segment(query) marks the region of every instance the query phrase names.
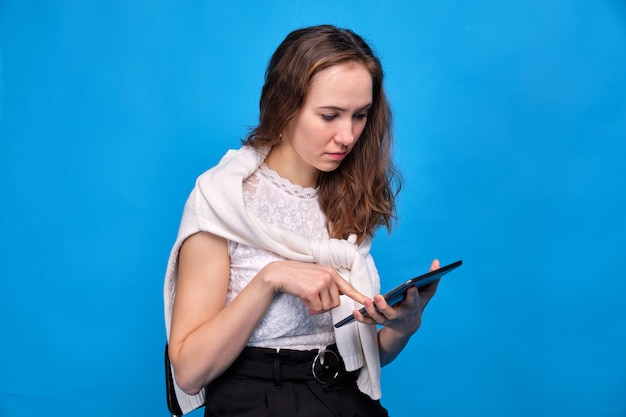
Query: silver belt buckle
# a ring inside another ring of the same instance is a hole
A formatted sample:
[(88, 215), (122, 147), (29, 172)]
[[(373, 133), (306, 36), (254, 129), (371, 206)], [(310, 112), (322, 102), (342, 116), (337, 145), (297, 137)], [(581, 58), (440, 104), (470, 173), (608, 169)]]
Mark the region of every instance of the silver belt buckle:
[(312, 364), (312, 373), (315, 379), (322, 384), (327, 384), (338, 377), (340, 368), (340, 360), (338, 356), (333, 350), (323, 349), (318, 352)]

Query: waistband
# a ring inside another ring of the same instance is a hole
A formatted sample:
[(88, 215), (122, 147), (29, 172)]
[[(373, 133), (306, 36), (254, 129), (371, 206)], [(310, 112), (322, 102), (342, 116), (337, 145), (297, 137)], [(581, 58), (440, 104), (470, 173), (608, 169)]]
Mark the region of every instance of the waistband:
[(329, 384), (341, 375), (346, 374), (345, 366), (335, 344), (324, 349), (303, 351), (284, 349), (279, 350), (267, 348), (246, 347), (224, 374), (224, 376), (241, 376), (274, 381), (278, 386), (284, 381), (294, 381), (315, 380), (322, 384)]

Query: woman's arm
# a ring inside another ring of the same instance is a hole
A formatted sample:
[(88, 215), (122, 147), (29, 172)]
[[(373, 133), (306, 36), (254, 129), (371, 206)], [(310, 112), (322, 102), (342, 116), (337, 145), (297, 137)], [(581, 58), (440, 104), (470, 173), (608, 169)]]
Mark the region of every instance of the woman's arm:
[(325, 312), (339, 305), (339, 294), (345, 294), (362, 303), (367, 298), (355, 290), (331, 267), (294, 261), (276, 261), (265, 266), (230, 304), (226, 305), (230, 268), (227, 240), (209, 233), (201, 232), (190, 236), (181, 247), (178, 264), (178, 279), (174, 303), (169, 348), (170, 359), (175, 371), (176, 382), (188, 394), (196, 394), (209, 382), (221, 374), (237, 357), (271, 304), (276, 293), (284, 292), (301, 298), (312, 314)]
[(272, 288), (263, 284), (261, 279), (254, 279), (231, 304), (225, 307), (229, 281), (230, 265), (227, 240), (208, 233), (201, 232), (190, 236), (183, 244), (180, 250), (178, 264), (178, 277), (174, 302), (169, 347), (170, 359), (175, 371), (176, 382), (186, 393), (193, 394), (198, 392), (210, 381), (222, 373), (237, 357), (257, 324), (273, 300), (274, 292)]

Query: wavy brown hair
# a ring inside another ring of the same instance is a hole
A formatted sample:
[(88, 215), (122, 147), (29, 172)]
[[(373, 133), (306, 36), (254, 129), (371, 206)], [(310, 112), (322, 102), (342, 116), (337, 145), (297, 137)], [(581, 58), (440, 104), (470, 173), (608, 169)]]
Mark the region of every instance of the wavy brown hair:
[(321, 172), (318, 181), (318, 194), (320, 205), (327, 218), (327, 227), (332, 238), (346, 238), (351, 234), (357, 234), (357, 242), (361, 242), (367, 237), (371, 237), (379, 226), (385, 226), (389, 231), (395, 214), (395, 198), (401, 186), (401, 179), (391, 160), (391, 113), (383, 87), (383, 71), (379, 60), (365, 41), (352, 31), (327, 25), (296, 29), (284, 39), (272, 56), (266, 71), (265, 80), (260, 99), (260, 114), (258, 126), (251, 130), (243, 144), (255, 147), (272, 146), (280, 141), (280, 132), (302, 110), (311, 81), (317, 73), (332, 66), (349, 62), (361, 63), (369, 70), (373, 83), (373, 100), (364, 130), (352, 150), (335, 171)]

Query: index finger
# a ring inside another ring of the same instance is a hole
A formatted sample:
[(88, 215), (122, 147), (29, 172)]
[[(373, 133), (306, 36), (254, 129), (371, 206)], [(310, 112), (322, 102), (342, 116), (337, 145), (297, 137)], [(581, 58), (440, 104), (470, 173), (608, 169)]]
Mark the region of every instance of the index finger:
[(371, 298), (364, 295), (358, 291), (346, 280), (341, 276), (336, 280), (336, 284), (340, 293), (341, 294), (345, 295), (361, 304), (364, 304), (365, 300)]

